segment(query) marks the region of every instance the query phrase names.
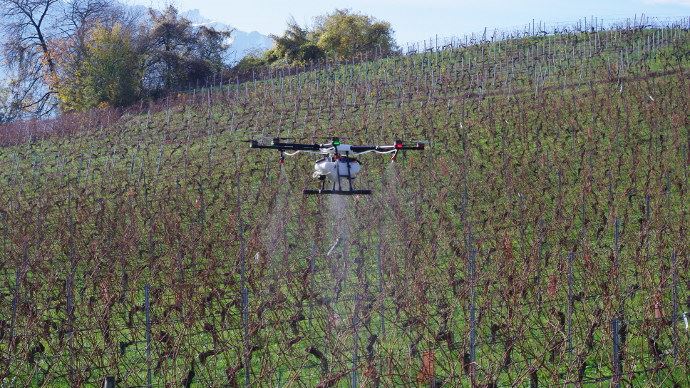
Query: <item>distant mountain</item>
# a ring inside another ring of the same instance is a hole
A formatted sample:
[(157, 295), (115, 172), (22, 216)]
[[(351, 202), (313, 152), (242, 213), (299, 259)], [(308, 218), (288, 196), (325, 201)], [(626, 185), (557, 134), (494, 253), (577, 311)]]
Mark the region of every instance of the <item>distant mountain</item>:
[(273, 41), (271, 38), (256, 31), (247, 32), (236, 29), (230, 25), (217, 21), (209, 19), (203, 16), (198, 9), (193, 9), (181, 14), (190, 20), (194, 23), (199, 25), (203, 24), (217, 29), (230, 30), (234, 29), (231, 38), (232, 42), (225, 59), (228, 63), (233, 64), (237, 62), (249, 53), (262, 52), (272, 47)]

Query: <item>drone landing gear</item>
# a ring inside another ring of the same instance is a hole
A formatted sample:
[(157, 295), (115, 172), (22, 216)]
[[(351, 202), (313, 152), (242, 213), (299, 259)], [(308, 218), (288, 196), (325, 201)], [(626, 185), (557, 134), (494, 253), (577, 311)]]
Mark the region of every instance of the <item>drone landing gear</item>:
[(318, 178), (321, 180), (321, 187), (319, 190), (307, 189), (303, 190), (303, 194), (308, 195), (330, 194), (333, 195), (367, 195), (373, 192), (370, 190), (358, 190), (354, 189), (351, 184), (349, 190), (337, 190), (335, 181), (333, 184), (332, 189), (326, 189), (325, 186), (326, 181), (324, 176), (322, 176)]
[(338, 195), (367, 195), (373, 192), (370, 190), (324, 190), (326, 189), (319, 190), (315, 190), (305, 189), (302, 194), (309, 195), (327, 194)]

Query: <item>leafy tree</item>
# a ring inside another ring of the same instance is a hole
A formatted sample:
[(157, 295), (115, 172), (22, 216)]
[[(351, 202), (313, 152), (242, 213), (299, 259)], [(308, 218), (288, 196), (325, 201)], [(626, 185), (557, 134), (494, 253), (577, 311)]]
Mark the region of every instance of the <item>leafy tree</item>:
[(292, 17), (288, 22), (288, 27), (285, 31), (282, 36), (270, 35), (274, 42), (274, 46), (265, 55), (266, 62), (273, 63), (279, 62), (288, 64), (318, 60), (324, 57), (324, 53), (313, 41), (308, 30), (302, 27)]
[(287, 28), (282, 36), (271, 35), (275, 45), (264, 54), (264, 61), (260, 61), (255, 57), (240, 62), (235, 69), (241, 70), (266, 64), (296, 64), (319, 60), (327, 55), (337, 58), (347, 58), (360, 53), (378, 50), (384, 53), (388, 53), (397, 48), (392, 36), (393, 32), (389, 23), (378, 20), (372, 17), (347, 10), (336, 10), (332, 14), (316, 17), (315, 28), (302, 27), (293, 18), (288, 21)]
[(228, 40), (231, 36), (231, 31), (222, 31), (202, 25), (196, 31), (196, 46), (194, 50), (196, 57), (207, 62), (214, 72), (217, 72), (221, 70), (225, 67), (223, 58), (230, 45), (229, 46)]
[(372, 17), (347, 10), (338, 9), (331, 14), (316, 18), (316, 26), (313, 33), (318, 46), (327, 53), (338, 58), (347, 58), (359, 53), (369, 52), (379, 50), (384, 53), (388, 53), (396, 48), (390, 23), (378, 20)]
[(125, 106), (130, 104), (140, 97), (141, 63), (141, 54), (137, 52), (132, 41), (132, 37), (127, 30), (118, 24), (110, 28), (96, 27), (85, 41), (85, 55), (73, 77), (65, 79), (61, 82), (58, 93), (63, 109), (67, 111), (76, 110), (84, 110), (101, 106)]
[(193, 25), (191, 21), (179, 15), (178, 10), (171, 5), (161, 12), (150, 10), (152, 25), (148, 33), (145, 49), (147, 56), (144, 78), (145, 85), (153, 91), (161, 91), (185, 88), (192, 84), (200, 81), (204, 82), (207, 78), (223, 68), (222, 56), (229, 47), (228, 41), (232, 31), (219, 31), (205, 26), (197, 27)]
[(256, 68), (264, 66), (267, 64), (267, 60), (263, 57), (255, 54), (249, 54), (244, 57), (234, 66), (234, 70), (241, 72), (247, 71)]
[(297, 56), (297, 60), (301, 62), (310, 62), (319, 60), (325, 58), (325, 52), (315, 43), (311, 42), (307, 42), (301, 46)]

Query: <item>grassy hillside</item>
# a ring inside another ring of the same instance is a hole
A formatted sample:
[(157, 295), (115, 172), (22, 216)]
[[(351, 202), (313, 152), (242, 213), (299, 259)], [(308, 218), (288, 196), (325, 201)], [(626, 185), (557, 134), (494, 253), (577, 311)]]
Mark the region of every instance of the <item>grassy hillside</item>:
[[(205, 89), (164, 101), (143, 114), (67, 116), (49, 123), (27, 123), (5, 128), (0, 156), (0, 360), (4, 385), (62, 386), (99, 385), (105, 376), (115, 376), (120, 386), (146, 386), (149, 370), (152, 385), (235, 386), (406, 386), (429, 385), (432, 378), (447, 385), (608, 384), (619, 377), (625, 385), (674, 386), (690, 385), (689, 334), (690, 288), (688, 168), (690, 164), (690, 35), (685, 28), (604, 31), (478, 43), (468, 47), (262, 78), (257, 81)], [(375, 191), (370, 197), (303, 197), (301, 189), (314, 187), (311, 157), (299, 155), (279, 166), (277, 153), (252, 150), (242, 140), (279, 135), (314, 143), (336, 134), (349, 143), (390, 143), (397, 138), (430, 141), (426, 152), (400, 155), (394, 164), (387, 156), (361, 156), (365, 168), (358, 185)]]

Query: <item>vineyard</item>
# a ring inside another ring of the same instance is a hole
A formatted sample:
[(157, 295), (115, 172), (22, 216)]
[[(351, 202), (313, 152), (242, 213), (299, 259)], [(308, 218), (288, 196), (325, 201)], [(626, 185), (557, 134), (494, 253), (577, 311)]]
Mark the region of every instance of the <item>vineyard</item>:
[[(631, 25), (456, 41), (374, 60), (258, 72), (242, 80), (222, 81), (124, 112), (101, 110), (36, 122), (15, 123), (0, 129), (0, 386), (95, 386), (111, 375), (119, 386), (253, 386), (290, 387), (622, 385), (671, 387), (690, 385), (690, 193), (690, 19), (676, 23)], [(353, 144), (392, 143), (394, 139), (430, 142), (424, 152), (399, 155), (394, 163), (386, 156), (363, 156), (358, 186), (374, 190), (372, 196), (334, 197), (302, 195), (302, 188), (313, 188), (311, 157), (298, 155), (279, 165), (277, 155), (251, 150), (245, 140), (278, 136), (319, 143), (337, 135)]]

